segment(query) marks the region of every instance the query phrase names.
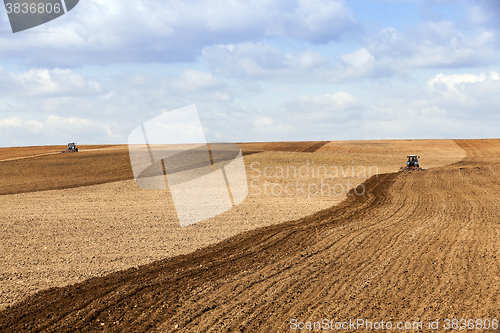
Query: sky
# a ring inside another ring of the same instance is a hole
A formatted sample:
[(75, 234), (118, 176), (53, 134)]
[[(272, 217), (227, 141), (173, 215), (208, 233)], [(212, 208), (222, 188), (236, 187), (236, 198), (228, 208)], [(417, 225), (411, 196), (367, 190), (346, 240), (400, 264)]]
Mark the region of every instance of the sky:
[(208, 142), (405, 139), (478, 138), (500, 138), (500, 63), (500, 0), (254, 0), (250, 1), (220, 0), (173, 1), (169, 0), (81, 0), (74, 9), (57, 19), (26, 31), (12, 33), (5, 8), (0, 8), (0, 147), (45, 145), (126, 143), (133, 129), (158, 115), (192, 104), (196, 105)]

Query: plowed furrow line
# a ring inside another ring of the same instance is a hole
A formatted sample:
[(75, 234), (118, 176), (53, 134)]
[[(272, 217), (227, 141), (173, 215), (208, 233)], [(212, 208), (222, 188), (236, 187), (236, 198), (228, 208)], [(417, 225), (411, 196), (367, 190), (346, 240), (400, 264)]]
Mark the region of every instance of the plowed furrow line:
[[(318, 299), (313, 295), (317, 295), (321, 296), (325, 294), (325, 290), (330, 288), (326, 286), (316, 290), (312, 289), (308, 289), (303, 298), (311, 300)], [(312, 276), (308, 276), (308, 278), (302, 278), (302, 282), (306, 283), (317, 278), (322, 277), (322, 280), (329, 277), (327, 272), (319, 271), (317, 269), (313, 271), (316, 273)], [(315, 309), (320, 308), (319, 304), (323, 304), (326, 302), (324, 301), (318, 301), (315, 303), (308, 302), (306, 303), (302, 303), (302, 310), (308, 309), (309, 313)], [(280, 294), (279, 290), (270, 298), (276, 301), (281, 304), (280, 300), (285, 298), (286, 295)], [(271, 287), (275, 286), (272, 284), (266, 291), (273, 288)], [(322, 252), (320, 251), (316, 251), (316, 255)], [(233, 318), (237, 315), (233, 313), (232, 316)], [(320, 277), (317, 277), (318, 273)], [(225, 291), (224, 294), (228, 294)], [(236, 320), (238, 322), (242, 322), (237, 320)], [(408, 213), (405, 214), (408, 215)]]
[[(370, 193), (362, 198), (354, 198), (344, 204), (329, 211), (324, 211), (297, 222), (292, 222), (287, 226), (283, 225), (247, 233), (245, 236), (241, 235), (213, 247), (195, 252), (189, 256), (194, 259), (195, 265), (186, 265), (188, 260), (186, 256), (180, 257), (143, 268), (139, 271), (130, 270), (117, 274), (113, 274), (103, 279), (91, 280), (84, 288), (71, 286), (64, 291), (59, 289), (43, 292), (39, 295), (35, 295), (36, 301), (32, 301), (36, 308), (36, 313), (42, 313), (39, 320), (27, 326), (28, 330), (39, 326), (39, 322), (60, 329), (60, 323), (69, 321), (62, 318), (70, 318), (71, 314), (88, 306), (88, 302), (73, 302), (68, 299), (77, 292), (79, 298), (88, 299), (97, 296), (100, 303), (104, 302), (103, 297), (108, 292), (113, 294), (113, 284), (129, 285), (131, 299), (138, 299), (137, 303), (143, 303), (144, 289), (159, 288), (160, 294), (175, 293), (172, 304), (177, 300), (182, 303), (187, 292), (201, 285), (202, 281), (216, 281), (229, 274), (251, 267), (257, 267), (271, 260), (266, 253), (253, 251), (256, 241), (261, 240), (262, 236), (271, 233), (278, 233), (288, 229), (299, 231), (298, 236), (283, 243), (278, 254), (285, 250), (298, 250), (310, 241), (310, 229), (304, 229), (304, 225), (308, 225), (312, 228), (337, 223), (335, 219), (340, 219), (354, 215), (367, 207), (377, 205), (383, 196), (377, 197)], [(131, 322), (130, 328), (135, 327), (131, 318), (141, 311), (142, 307), (136, 310), (128, 308), (124, 309), (117, 309), (111, 318), (102, 320), (118, 320), (125, 325)], [(165, 275), (169, 276), (173, 273), (184, 281), (191, 281), (188, 285), (181, 289), (180, 296), (177, 292), (180, 285), (172, 285), (173, 279), (165, 280)], [(246, 264), (240, 266), (232, 264), (229, 253), (236, 254)], [(208, 270), (211, 274), (207, 275), (197, 267), (199, 262), (208, 263), (212, 266)], [(99, 328), (98, 323), (88, 322), (82, 323), (85, 331)], [(11, 323), (16, 321), (15, 316), (7, 315), (0, 320), (7, 320), (6, 327), (14, 327)], [(380, 186), (390, 186), (392, 176), (385, 176), (390, 183), (374, 183), (374, 189)], [(145, 273), (148, 277), (139, 281), (127, 276), (136, 276)], [(29, 315), (29, 311), (17, 312), (26, 319)], [(175, 313), (175, 308), (162, 315), (168, 317)], [(16, 307), (6, 310), (3, 314), (23, 306), (23, 302)], [(65, 294), (60, 303), (56, 301), (61, 294)], [(98, 295), (93, 295), (94, 288), (100, 291)], [(41, 306), (36, 307), (37, 303), (45, 303), (45, 307)], [(253, 256), (252, 260), (247, 260), (250, 252)], [(336, 212), (337, 217), (332, 217), (332, 212)], [(58, 303), (57, 308), (50, 304)], [(53, 319), (54, 310), (58, 312)], [(192, 274), (183, 274), (183, 272), (192, 272)], [(103, 313), (96, 313), (96, 316), (103, 315)], [(38, 302), (40, 298), (47, 301)], [(30, 302), (29, 298), (26, 303)]]
[(496, 164), (489, 164), (493, 154), (499, 151), (500, 141), (456, 141), (467, 153), (467, 158), (460, 163), (446, 167), (419, 172), (384, 175), (366, 181), (367, 194), (361, 197), (350, 196), (344, 203), (299, 220), (243, 233), (213, 246), (182, 256), (85, 282), (79, 285), (42, 292), (0, 313), (0, 331), (34, 331), (43, 327), (47, 331), (68, 332), (78, 326), (78, 331), (119, 330), (138, 332), (158, 330), (164, 332), (273, 332), (290, 331), (290, 319), (302, 321), (365, 319), (401, 321), (453, 318), (492, 318), (500, 313), (499, 243), (500, 229), (500, 181)]

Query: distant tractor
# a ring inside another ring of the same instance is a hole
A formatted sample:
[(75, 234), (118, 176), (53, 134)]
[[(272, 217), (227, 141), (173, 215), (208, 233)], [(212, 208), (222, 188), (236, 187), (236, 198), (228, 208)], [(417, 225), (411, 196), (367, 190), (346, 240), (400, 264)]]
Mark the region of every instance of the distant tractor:
[(421, 156), (413, 155), (408, 155), (407, 158), (406, 166), (400, 168), (400, 171), (419, 171), (424, 170), (420, 168), (418, 160), (420, 157)]
[(63, 151), (62, 152), (62, 153), (73, 152), (78, 152), (78, 148), (76, 147), (76, 143), (68, 143), (67, 149)]

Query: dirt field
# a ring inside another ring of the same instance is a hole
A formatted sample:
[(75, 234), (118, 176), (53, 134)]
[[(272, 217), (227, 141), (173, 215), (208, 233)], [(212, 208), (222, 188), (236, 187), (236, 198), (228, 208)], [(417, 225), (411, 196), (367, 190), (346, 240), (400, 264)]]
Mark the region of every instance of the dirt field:
[(34, 147), (12, 148), (0, 148), (0, 195), (79, 187), (123, 180), (133, 178), (127, 146), (81, 146), (79, 153), (60, 153), (65, 147), (50, 146), (52, 147)]
[[(3, 260), (7, 265), (2, 280), (2, 299), (4, 304), (11, 304), (38, 290), (60, 285), (182, 253), (186, 254), (66, 287), (44, 291), (0, 312), (0, 331), (89, 331), (94, 330), (169, 331), (286, 331), (292, 318), (305, 321), (357, 319), (425, 320), (429, 318), (494, 318), (499, 315), (497, 298), (500, 287), (498, 261), (499, 173), (498, 160), (500, 145), (498, 140), (414, 142), (416, 150), (420, 145), (422, 158), (437, 168), (421, 172), (387, 174), (372, 178), (366, 182), (366, 195), (352, 196), (249, 196), (241, 206), (214, 219), (183, 229), (175, 228), (175, 214), (164, 207), (165, 194), (135, 188), (132, 180), (60, 190), (2, 196), (2, 224)], [(396, 171), (402, 163), (392, 151), (404, 148), (404, 142), (375, 142), (373, 146), (338, 142), (325, 144), (315, 152), (265, 152), (247, 155), (245, 161), (250, 176), (256, 173), (249, 165), (258, 161), (261, 166), (294, 165), (298, 168), (308, 163), (317, 165), (366, 167), (376, 165), (381, 170)], [(354, 176), (333, 178), (335, 183), (363, 181), (367, 178)], [(295, 221), (271, 225), (312, 213), (344, 200), (341, 204)], [(436, 167), (464, 157), (461, 147), (468, 153), (463, 162), (443, 167)], [(268, 181), (279, 184), (289, 180), (271, 176)], [(298, 179), (313, 184), (319, 177), (310, 176)], [(208, 248), (200, 247), (237, 235)], [(173, 251), (173, 242), (182, 249)]]
[[(0, 161), (12, 159), (16, 159), (46, 155), (58, 153), (63, 150), (66, 150), (66, 146), (31, 146), (29, 147), (18, 147), (0, 148)], [(93, 149), (101, 149), (105, 148), (116, 147), (112, 145), (84, 145), (82, 146), (78, 146), (81, 152), (82, 151)]]
[[(127, 145), (85, 145), (79, 147), (79, 153), (61, 154), (59, 153), (67, 148), (62, 146), (25, 147), (0, 148), (0, 195), (70, 188), (100, 184), (124, 180), (133, 179)], [(244, 143), (240, 144), (243, 154), (247, 155), (266, 151), (313, 152), (329, 142), (325, 141), (318, 142), (302, 142)]]

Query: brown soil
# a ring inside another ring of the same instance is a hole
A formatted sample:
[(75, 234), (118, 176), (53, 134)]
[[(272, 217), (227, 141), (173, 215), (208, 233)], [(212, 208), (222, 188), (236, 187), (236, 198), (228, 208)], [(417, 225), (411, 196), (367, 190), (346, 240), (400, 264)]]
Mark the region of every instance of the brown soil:
[[(16, 147), (0, 148), (0, 161), (11, 159), (30, 157), (61, 152), (61, 151), (66, 150), (67, 146), (32, 146), (28, 147)], [(114, 146), (110, 145), (78, 145), (79, 150), (100, 149)]]
[[(499, 165), (500, 140), (461, 140), (456, 143), (468, 152), (463, 162), (422, 172), (396, 173), (374, 177), (366, 182), (367, 194), (362, 196), (349, 196), (341, 204), (301, 219), (245, 232), (217, 244), (194, 252), (65, 287), (43, 291), (0, 312), (0, 331), (114, 331), (118, 330), (171, 332), (176, 329), (187, 332), (222, 331), (285, 331), (289, 329), (289, 321), (294, 318), (300, 321), (345, 320), (358, 318), (408, 321), (441, 318), (494, 318), (499, 314), (498, 296), (500, 285), (498, 258), (500, 170)], [(283, 156), (283, 161), (292, 160), (298, 156)]]
[(0, 195), (79, 187), (116, 181), (133, 178), (127, 146), (81, 146), (78, 153), (59, 153), (67, 147), (54, 147), (17, 148), (18, 152), (13, 148), (0, 148)]
[[(0, 148), (0, 195), (70, 188), (100, 184), (124, 180), (133, 179), (127, 145), (89, 145), (79, 147), (79, 153), (72, 153), (60, 154), (66, 147), (60, 146)], [(451, 163), (460, 159), (464, 156), (462, 151), (458, 150), (452, 140), (394, 140), (390, 141), (344, 141), (278, 142), (244, 143), (239, 144), (245, 156), (252, 154), (266, 152), (314, 152), (335, 154), (334, 162), (351, 160), (357, 166), (376, 166), (379, 173), (396, 171), (404, 162), (405, 154), (413, 153), (420, 154), (424, 157), (424, 163), (427, 168)]]
[[(133, 179), (128, 150), (128, 145), (85, 145), (79, 146), (79, 153), (59, 153), (67, 148), (64, 146), (21, 147), (5, 148), (0, 148), (0, 195), (79, 187), (112, 182), (123, 180)], [(308, 142), (260, 143), (256, 144), (250, 143), (240, 144), (243, 154), (247, 155), (264, 151), (313, 152), (328, 142), (326, 140), (321, 142)]]
[(361, 159), (368, 161), (373, 160), (381, 168), (380, 173), (391, 172), (398, 170), (400, 166), (404, 166), (406, 161), (405, 159), (407, 155), (414, 154), (421, 156), (420, 163), (423, 168), (427, 169), (453, 163), (464, 158), (466, 153), (462, 150), (457, 150), (457, 144), (452, 140), (381, 140), (367, 141), (361, 140), (359, 141), (334, 141), (327, 144), (318, 149), (316, 153), (330, 153), (357, 161)]
[(250, 152), (275, 151), (294, 152), (315, 152), (323, 146), (329, 143), (331, 141), (307, 141), (303, 142), (263, 142), (241, 143), (238, 144), (241, 148), (244, 154), (248, 154)]

